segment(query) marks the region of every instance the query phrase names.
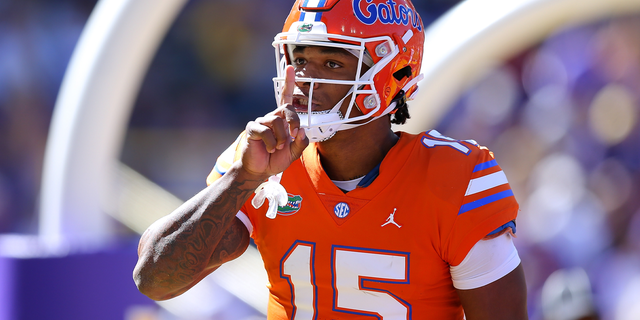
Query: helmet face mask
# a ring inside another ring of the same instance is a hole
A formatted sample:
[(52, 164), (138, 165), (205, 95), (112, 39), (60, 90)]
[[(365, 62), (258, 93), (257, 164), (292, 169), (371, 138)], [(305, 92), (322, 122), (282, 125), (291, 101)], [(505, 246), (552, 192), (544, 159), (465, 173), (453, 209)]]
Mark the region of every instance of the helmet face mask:
[[(373, 0), (373, 4), (366, 0), (298, 0), (294, 5), (281, 34), (276, 35), (273, 44), (275, 49), (277, 68), (277, 75), (274, 79), (274, 91), (278, 102), (283, 87), (285, 70), (288, 65), (292, 64), (290, 52), (293, 46), (323, 46), (344, 49), (358, 58), (357, 70), (352, 80), (344, 80), (296, 77), (295, 82), (310, 83), (307, 112), (298, 112), (301, 118), (301, 126), (306, 129), (308, 136), (312, 142), (327, 140), (338, 131), (352, 128), (362, 125), (393, 112), (395, 107), (391, 100), (403, 89), (409, 97), (416, 91), (424, 38), (422, 31), (422, 22), (410, 3), (403, 0), (394, 1)], [(337, 104), (327, 111), (317, 112), (311, 109), (314, 84), (333, 84), (350, 86), (349, 91)], [(411, 71), (399, 80), (392, 74), (408, 66)], [(346, 111), (340, 112), (343, 102), (347, 102)], [(361, 112), (352, 112), (356, 107)], [(366, 72), (361, 72), (369, 67)]]

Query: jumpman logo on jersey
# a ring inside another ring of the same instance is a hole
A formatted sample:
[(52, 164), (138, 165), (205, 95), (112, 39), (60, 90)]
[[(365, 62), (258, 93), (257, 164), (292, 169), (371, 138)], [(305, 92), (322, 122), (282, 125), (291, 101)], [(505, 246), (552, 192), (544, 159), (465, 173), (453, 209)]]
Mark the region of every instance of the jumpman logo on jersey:
[(383, 227), (386, 225), (390, 224), (390, 223), (395, 225), (399, 228), (401, 228), (401, 226), (394, 221), (395, 211), (396, 213), (396, 209), (395, 207), (393, 213), (390, 214), (385, 223), (380, 226)]

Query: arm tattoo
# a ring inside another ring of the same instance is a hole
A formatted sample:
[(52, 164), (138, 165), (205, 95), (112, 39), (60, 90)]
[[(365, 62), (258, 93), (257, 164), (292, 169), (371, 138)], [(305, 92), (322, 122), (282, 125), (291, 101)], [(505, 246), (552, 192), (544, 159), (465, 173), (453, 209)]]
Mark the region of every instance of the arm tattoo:
[(245, 227), (234, 222), (236, 214), (261, 181), (250, 181), (238, 182), (231, 179), (231, 181), (218, 181), (183, 204), (170, 215), (164, 218), (162, 223), (156, 228), (151, 228), (142, 236), (142, 241), (148, 242), (146, 248), (153, 252), (145, 252), (143, 248), (140, 253), (147, 256), (147, 262), (142, 268), (148, 271), (146, 278), (158, 287), (167, 289), (171, 292), (192, 286), (220, 265), (240, 255), (246, 248), (249, 242), (248, 233)]

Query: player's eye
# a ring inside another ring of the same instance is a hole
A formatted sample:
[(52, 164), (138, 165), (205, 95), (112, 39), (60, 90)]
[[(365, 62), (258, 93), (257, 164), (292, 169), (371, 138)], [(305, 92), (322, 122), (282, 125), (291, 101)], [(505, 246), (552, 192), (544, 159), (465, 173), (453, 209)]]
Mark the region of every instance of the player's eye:
[(328, 61), (326, 64), (326, 66), (332, 69), (340, 68), (341, 66), (341, 65), (337, 63), (332, 61)]
[(294, 58), (292, 62), (292, 65), (295, 67), (302, 65), (306, 63), (306, 60), (302, 58)]

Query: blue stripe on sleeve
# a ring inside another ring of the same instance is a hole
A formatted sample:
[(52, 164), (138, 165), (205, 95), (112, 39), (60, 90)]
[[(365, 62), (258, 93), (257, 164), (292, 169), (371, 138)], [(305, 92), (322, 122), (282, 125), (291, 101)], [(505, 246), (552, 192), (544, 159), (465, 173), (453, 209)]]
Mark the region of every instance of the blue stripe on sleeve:
[(458, 215), (485, 205), (502, 199), (514, 195), (511, 189), (509, 189), (475, 201), (466, 204), (461, 207)]
[(507, 228), (512, 228), (513, 233), (515, 234), (516, 232), (516, 225), (514, 221), (511, 221), (507, 223), (496, 229), (488, 234), (486, 235), (489, 236), (490, 236), (498, 233), (502, 231)]
[(225, 174), (227, 170), (221, 170), (221, 169), (217, 162), (214, 167), (215, 171), (219, 173), (220, 175), (224, 175)]
[(487, 162), (481, 163), (475, 166), (473, 171), (474, 173), (479, 171), (487, 169), (498, 165), (496, 160), (492, 160)]

